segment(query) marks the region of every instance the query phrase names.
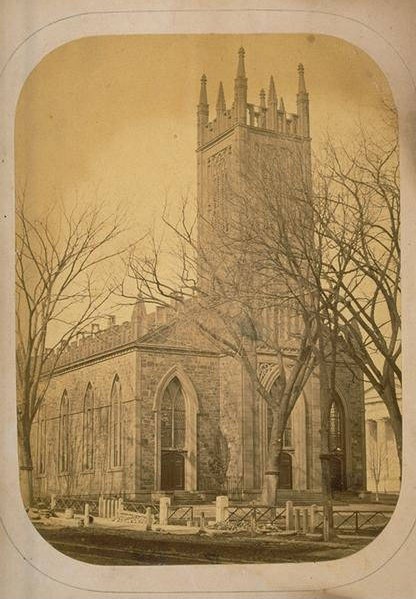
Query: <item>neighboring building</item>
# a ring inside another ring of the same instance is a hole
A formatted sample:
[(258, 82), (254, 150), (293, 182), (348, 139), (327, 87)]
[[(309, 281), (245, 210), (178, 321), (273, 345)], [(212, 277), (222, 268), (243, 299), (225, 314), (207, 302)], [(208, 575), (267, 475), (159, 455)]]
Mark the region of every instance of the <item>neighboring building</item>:
[[(40, 496), (53, 494), (76, 495), (107, 493), (143, 496), (167, 491), (209, 493), (241, 493), (247, 498), (258, 498), (262, 487), (270, 421), (266, 404), (256, 393), (240, 362), (224, 354), (184, 317), (177, 318), (174, 308), (159, 308), (147, 315), (143, 305), (138, 303), (129, 322), (102, 330), (95, 329), (87, 336), (73, 343), (64, 356), (47, 392), (47, 398), (32, 429), (36, 448), (35, 494)], [(227, 110), (221, 84), (218, 96), (216, 118), (210, 122), (205, 77), (201, 79), (201, 91), (198, 109), (198, 203), (203, 219), (199, 224), (200, 241), (207, 243), (204, 221), (220, 218), (225, 224), (229, 215), (225, 188), (230, 177), (238, 182), (243, 165), (270, 147), (287, 156), (293, 151), (300, 154), (306, 173), (310, 173), (309, 103), (304, 80), (303, 67), (299, 66), (299, 88), (296, 114), (287, 114), (282, 101), (278, 104), (273, 79), (270, 84), (267, 104), (262, 90), (259, 107), (248, 103), (244, 59), (244, 51), (240, 49), (233, 106)], [(366, 478), (363, 384), (353, 369), (340, 366), (337, 372), (337, 392), (328, 415), (332, 484), (335, 490), (364, 490)], [(285, 432), (284, 449), (280, 463), (281, 487), (289, 492), (316, 493), (321, 491), (321, 396), (319, 375), (316, 371), (309, 379), (295, 407)], [(278, 328), (281, 342), (287, 353), (295, 350), (293, 339), (299, 324), (294, 313), (283, 311), (266, 318), (266, 324)], [(269, 390), (280, 376), (277, 359), (267, 347), (252, 341), (262, 382)], [(296, 168), (288, 165), (291, 179), (301, 176)]]
[(366, 415), (366, 445), (367, 467), (367, 490), (375, 492), (378, 485), (378, 493), (399, 493), (401, 484), (400, 477), (400, 468), (395, 439), (389, 416), (385, 405), (373, 390), (369, 390), (365, 395)]

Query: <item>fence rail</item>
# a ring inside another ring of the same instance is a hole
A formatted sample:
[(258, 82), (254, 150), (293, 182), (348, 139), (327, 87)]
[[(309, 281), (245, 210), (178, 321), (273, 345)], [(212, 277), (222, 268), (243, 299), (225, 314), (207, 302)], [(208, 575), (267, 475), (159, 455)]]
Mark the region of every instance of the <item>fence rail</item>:
[(240, 523), (253, 520), (257, 523), (265, 523), (272, 524), (276, 522), (277, 520), (285, 518), (286, 508), (279, 508), (268, 506), (228, 506), (228, 516), (225, 518), (224, 523)]
[(181, 506), (173, 507), (169, 507), (168, 514), (168, 523), (172, 523), (174, 521), (184, 521), (193, 520), (193, 505), (183, 505)]
[[(389, 521), (392, 512), (379, 510), (369, 511), (361, 511), (359, 510), (353, 511), (333, 510), (334, 528), (336, 530), (341, 530), (358, 532), (366, 529), (377, 528), (384, 528)], [(315, 527), (317, 529), (323, 529), (323, 513), (319, 511), (317, 514), (317, 521)]]

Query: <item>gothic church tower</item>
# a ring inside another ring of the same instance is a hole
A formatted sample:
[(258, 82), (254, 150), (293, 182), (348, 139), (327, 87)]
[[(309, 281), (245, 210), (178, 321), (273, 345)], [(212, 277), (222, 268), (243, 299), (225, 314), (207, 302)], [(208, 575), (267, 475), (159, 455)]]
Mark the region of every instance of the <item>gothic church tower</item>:
[(264, 88), (259, 92), (259, 105), (247, 102), (248, 87), (245, 66), (245, 51), (241, 47), (238, 54), (238, 63), (234, 86), (234, 99), (231, 107), (227, 108), (222, 82), (219, 83), (215, 117), (210, 120), (210, 114), (207, 93), (207, 79), (204, 74), (201, 79), (200, 99), (197, 109), (197, 178), (198, 212), (200, 216), (198, 228), (199, 239), (201, 247), (209, 247), (209, 241), (207, 228), (204, 223), (221, 223), (226, 228), (232, 207), (227, 199), (227, 189), (231, 188), (240, 191), (249, 165), (264, 158), (272, 156), (279, 176), (292, 179), (293, 185), (299, 185), (299, 179), (303, 178), (302, 185), (310, 189), (310, 176), (311, 144), (309, 122), (309, 100), (305, 82), (303, 64), (298, 66), (297, 112), (293, 114), (286, 111), (282, 97), (279, 103), (273, 75), (270, 79), (267, 100)]

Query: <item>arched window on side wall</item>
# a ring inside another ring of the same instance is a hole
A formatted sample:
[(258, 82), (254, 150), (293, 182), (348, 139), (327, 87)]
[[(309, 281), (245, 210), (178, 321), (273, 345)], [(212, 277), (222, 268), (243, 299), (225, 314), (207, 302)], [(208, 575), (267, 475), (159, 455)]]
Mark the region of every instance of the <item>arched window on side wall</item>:
[(84, 399), (83, 422), (83, 470), (88, 471), (93, 469), (93, 460), (94, 426), (93, 422), (94, 414), (94, 405), (93, 390), (91, 385), (89, 382)]
[(59, 455), (58, 459), (59, 461), (58, 468), (60, 473), (67, 473), (69, 468), (69, 453), (68, 455), (69, 447), (69, 402), (67, 392), (65, 390), (62, 396), (60, 408), (60, 416), (59, 439)]
[(344, 419), (342, 407), (338, 399), (334, 399), (331, 405), (329, 415), (329, 453), (342, 453), (344, 450)]
[(167, 387), (162, 400), (161, 417), (161, 445), (162, 449), (183, 449), (185, 445), (185, 437), (186, 417), (185, 404), (181, 386), (177, 378), (174, 378)]
[(118, 375), (116, 375), (114, 379), (111, 391), (110, 422), (110, 467), (117, 468), (121, 466), (122, 462), (122, 457), (121, 452), (122, 446), (121, 415), (121, 387)]
[(39, 475), (45, 474), (46, 470), (46, 411), (44, 406), (41, 406), (38, 413), (37, 445), (37, 470)]

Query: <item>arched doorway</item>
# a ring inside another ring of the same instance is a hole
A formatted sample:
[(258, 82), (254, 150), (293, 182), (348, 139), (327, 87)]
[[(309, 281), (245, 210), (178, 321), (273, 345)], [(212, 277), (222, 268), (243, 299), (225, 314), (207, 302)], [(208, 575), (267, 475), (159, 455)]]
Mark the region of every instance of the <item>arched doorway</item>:
[(160, 414), (161, 463), (161, 478), (160, 485), (162, 490), (181, 490), (185, 489), (185, 461), (186, 451), (185, 447), (186, 433), (186, 411), (185, 402), (181, 386), (179, 380), (175, 377), (170, 382), (166, 388), (162, 398)]
[(279, 458), (279, 488), (284, 489), (292, 489), (292, 457), (289, 453), (285, 452), (281, 452)]
[(339, 399), (335, 398), (331, 404), (329, 414), (329, 425), (328, 429), (329, 433), (328, 445), (330, 460), (330, 481), (332, 491), (340, 491), (345, 490), (345, 422), (343, 409)]

